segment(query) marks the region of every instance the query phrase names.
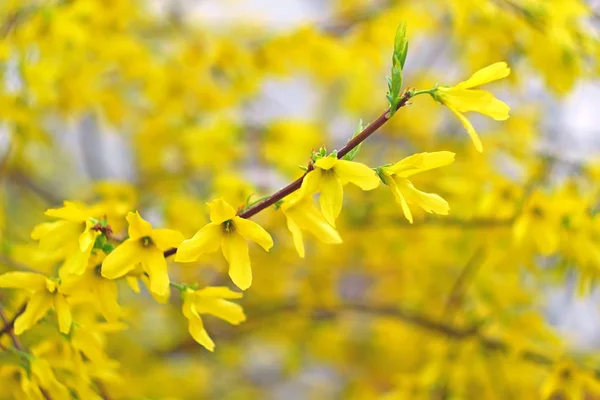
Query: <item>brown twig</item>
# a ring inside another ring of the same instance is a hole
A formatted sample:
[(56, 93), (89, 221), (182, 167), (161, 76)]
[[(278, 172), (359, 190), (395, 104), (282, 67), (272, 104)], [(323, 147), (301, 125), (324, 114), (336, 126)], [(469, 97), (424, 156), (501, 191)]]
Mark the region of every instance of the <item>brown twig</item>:
[(1, 336), (6, 333), (11, 333), (14, 326), (14, 324), (16, 320), (20, 315), (24, 313), (27, 305), (27, 303), (23, 303), (19, 308), (11, 320), (6, 320), (6, 318), (3, 313), (1, 304), (0, 307), (0, 318), (1, 318), (4, 325), (2, 329), (0, 331), (0, 336)]
[[(264, 200), (252, 206), (237, 215), (242, 218), (249, 218), (253, 216), (276, 203), (292, 193), (300, 189), (307, 172), (299, 178), (278, 191)], [(383, 113), (374, 121), (349, 141), (341, 149), (337, 151), (337, 157), (340, 159), (353, 149), (363, 142), (385, 124), (390, 118), (390, 108)], [(402, 96), (397, 108), (399, 109), (406, 105), (411, 96), (411, 91), (406, 90)], [(175, 254), (178, 248), (171, 248), (163, 252), (164, 257), (166, 258)]]

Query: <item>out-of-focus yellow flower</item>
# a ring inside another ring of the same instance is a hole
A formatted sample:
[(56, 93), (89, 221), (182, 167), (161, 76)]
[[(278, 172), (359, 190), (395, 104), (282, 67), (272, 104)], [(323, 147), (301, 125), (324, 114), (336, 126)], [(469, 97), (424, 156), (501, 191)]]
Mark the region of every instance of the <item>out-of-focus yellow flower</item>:
[(183, 235), (177, 231), (169, 229), (153, 229), (151, 224), (143, 219), (136, 210), (135, 214), (131, 211), (127, 216), (129, 238), (111, 252), (102, 263), (102, 276), (109, 279), (116, 279), (125, 275), (139, 265), (150, 277), (150, 291), (160, 296), (167, 296), (169, 292), (169, 278), (167, 268), (167, 264), (162, 251), (179, 245), (184, 239)]
[(481, 113), (489, 116), (496, 120), (506, 120), (509, 116), (509, 106), (503, 102), (497, 99), (490, 93), (486, 91), (473, 89), (474, 87), (504, 78), (510, 74), (510, 69), (505, 62), (498, 62), (482, 69), (476, 72), (468, 79), (452, 87), (448, 86), (441, 86), (435, 89), (431, 94), (436, 100), (445, 105), (458, 117), (470, 136), (478, 152), (483, 152), (483, 146), (474, 128), (467, 118), (463, 114), (464, 112), (473, 111)]
[(304, 259), (305, 253), (302, 230), (306, 230), (312, 234), (318, 239), (327, 244), (334, 244), (341, 243), (342, 240), (335, 228), (330, 225), (319, 210), (314, 207), (312, 197), (308, 196), (303, 196), (301, 192), (297, 192), (284, 199), (281, 209), (286, 217), (287, 221), (287, 226), (292, 234), (296, 249), (300, 257)]
[(60, 274), (62, 291), (75, 301), (79, 301), (92, 302), (98, 310), (105, 318), (108, 322), (115, 322), (119, 319), (120, 307), (117, 300), (118, 296), (117, 287), (115, 282), (102, 276), (100, 270), (96, 266), (100, 264), (104, 254), (99, 251), (97, 256), (91, 257), (88, 267), (85, 272), (81, 275)]
[(46, 315), (50, 308), (54, 307), (58, 320), (60, 333), (68, 334), (70, 330), (72, 322), (72, 316), (70, 306), (61, 290), (57, 281), (37, 273), (14, 271), (0, 275), (0, 288), (24, 289), (33, 292), (28, 302), (24, 313), (17, 318), (14, 325), (15, 334), (19, 335), (33, 326), (42, 318)]
[(415, 154), (400, 161), (393, 165), (381, 168), (380, 175), (385, 184), (389, 186), (397, 202), (402, 208), (404, 214), (410, 223), (413, 223), (413, 218), (408, 204), (414, 204), (419, 206), (428, 213), (434, 213), (443, 215), (447, 215), (449, 210), (449, 206), (447, 202), (437, 194), (427, 193), (417, 190), (408, 178), (418, 173), (451, 164), (454, 160), (455, 153), (444, 151), (439, 152), (425, 153)]
[(47, 251), (59, 251), (64, 252), (66, 258), (63, 268), (71, 274), (81, 275), (85, 270), (96, 239), (101, 232), (97, 229), (93, 229), (97, 224), (90, 219), (97, 215), (91, 210), (78, 205), (72, 202), (64, 201), (64, 208), (56, 209), (50, 209), (46, 211), (45, 215), (58, 218), (58, 221), (43, 223), (36, 226), (33, 230), (31, 234), (32, 239), (39, 240), (40, 248)]
[(210, 351), (214, 351), (215, 344), (209, 336), (205, 329), (200, 314), (208, 314), (224, 320), (236, 326), (247, 319), (241, 306), (225, 299), (238, 299), (242, 297), (242, 293), (234, 292), (225, 287), (208, 287), (200, 290), (193, 290), (188, 288), (182, 292), (183, 298), (182, 312), (188, 320), (188, 329), (191, 336), (200, 344)]
[(323, 215), (330, 224), (335, 227), (335, 220), (341, 212), (343, 200), (343, 186), (349, 182), (358, 186), (363, 190), (373, 190), (379, 185), (380, 181), (375, 171), (361, 163), (339, 159), (335, 157), (324, 157), (317, 160), (314, 164), (314, 169), (309, 172), (303, 180), (301, 190), (302, 196), (307, 196), (320, 191), (319, 201)]
[(527, 200), (522, 211), (513, 225), (513, 235), (514, 239), (517, 244), (524, 244), (531, 243), (539, 251), (544, 255), (550, 255), (558, 250), (560, 237), (560, 220), (556, 209), (548, 197), (539, 191), (535, 191)]
[(271, 236), (259, 225), (252, 221), (238, 217), (234, 208), (222, 199), (218, 199), (208, 203), (211, 222), (204, 226), (190, 239), (183, 241), (178, 249), (175, 260), (179, 262), (194, 262), (203, 254), (214, 252), (221, 248), (224, 256), (229, 264), (229, 275), (234, 283), (241, 289), (245, 290), (251, 286), (252, 280), (252, 273), (247, 240), (253, 241), (261, 246), (264, 250), (269, 251), (273, 244)]

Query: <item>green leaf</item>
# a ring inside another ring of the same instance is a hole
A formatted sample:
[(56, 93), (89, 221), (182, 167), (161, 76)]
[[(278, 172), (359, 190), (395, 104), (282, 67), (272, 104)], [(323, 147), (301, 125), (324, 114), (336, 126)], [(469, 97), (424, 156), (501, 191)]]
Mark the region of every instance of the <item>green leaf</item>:
[(107, 239), (105, 235), (103, 233), (96, 238), (93, 249), (103, 249), (103, 248), (107, 242)]
[(394, 50), (392, 57), (392, 64), (391, 77), (387, 77), (388, 87), (387, 97), (390, 109), (390, 117), (393, 116), (397, 109), (401, 99), (401, 95), (403, 80), (402, 74), (406, 59), (408, 50), (407, 31), (407, 27), (406, 22), (398, 26), (395, 37)]
[[(362, 143), (360, 143), (360, 144), (348, 152), (343, 158), (343, 160), (353, 161), (361, 149)], [(355, 137), (364, 130), (363, 122), (362, 118), (359, 122), (354, 134), (352, 137), (353, 138)]]

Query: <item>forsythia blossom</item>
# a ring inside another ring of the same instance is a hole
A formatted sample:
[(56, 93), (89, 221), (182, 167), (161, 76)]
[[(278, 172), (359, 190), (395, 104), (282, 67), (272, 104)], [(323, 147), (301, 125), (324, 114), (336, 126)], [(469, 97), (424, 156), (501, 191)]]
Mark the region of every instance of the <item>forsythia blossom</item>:
[(385, 184), (389, 186), (397, 202), (401, 207), (406, 218), (412, 223), (413, 221), (412, 214), (408, 204), (414, 204), (419, 206), (428, 213), (434, 213), (443, 215), (447, 215), (449, 210), (449, 206), (447, 202), (437, 194), (427, 193), (417, 190), (408, 178), (418, 173), (450, 164), (454, 161), (454, 153), (446, 151), (439, 152), (425, 153), (415, 154), (400, 161), (393, 165), (380, 168), (380, 175)]
[(84, 272), (93, 248), (96, 239), (101, 231), (94, 229), (95, 223), (90, 219), (95, 215), (92, 211), (69, 201), (64, 201), (64, 208), (56, 209), (49, 209), (44, 213), (48, 216), (59, 218), (58, 221), (42, 223), (36, 226), (31, 234), (32, 239), (39, 240), (40, 248), (47, 251), (60, 251), (65, 253), (66, 257), (63, 269), (70, 273), (79, 275)]
[(357, 162), (342, 160), (332, 156), (320, 158), (314, 163), (314, 169), (309, 172), (305, 177), (302, 183), (301, 192), (304, 197), (320, 191), (319, 201), (323, 215), (330, 224), (335, 227), (335, 220), (341, 212), (343, 200), (343, 186), (349, 182), (358, 186), (363, 190), (373, 190), (379, 185), (380, 181), (375, 171), (363, 164)]
[(286, 217), (288, 228), (292, 234), (295, 247), (300, 257), (304, 259), (305, 253), (302, 230), (306, 230), (323, 242), (329, 244), (335, 244), (343, 242), (335, 228), (330, 225), (319, 210), (313, 206), (312, 196), (304, 196), (298, 192), (287, 197), (283, 202), (281, 209)]
[(125, 275), (139, 265), (148, 274), (150, 282), (150, 291), (159, 296), (167, 296), (169, 292), (169, 286), (170, 282), (167, 269), (167, 263), (163, 255), (163, 251), (176, 246), (183, 241), (184, 237), (180, 232), (168, 229), (153, 229), (150, 223), (141, 218), (138, 212), (128, 214), (126, 218), (129, 224), (128, 232), (129, 238), (111, 252), (102, 263), (101, 273), (105, 278), (116, 279)]
[(58, 320), (60, 333), (68, 334), (70, 330), (72, 322), (72, 316), (70, 306), (61, 290), (57, 281), (38, 273), (24, 272), (8, 272), (0, 276), (0, 288), (24, 289), (33, 292), (28, 302), (24, 313), (17, 318), (14, 325), (15, 334), (19, 335), (30, 328), (46, 315), (50, 308), (54, 307)]
[(489, 116), (496, 120), (506, 120), (509, 116), (509, 106), (503, 102), (497, 99), (490, 93), (486, 91), (473, 89), (475, 87), (507, 77), (510, 73), (510, 69), (505, 62), (498, 62), (482, 69), (476, 72), (467, 80), (452, 87), (448, 86), (441, 86), (435, 89), (431, 94), (434, 99), (445, 105), (458, 117), (470, 136), (478, 152), (483, 152), (482, 144), (473, 126), (463, 114), (464, 112), (473, 111), (481, 113)]
[(224, 320), (234, 325), (238, 325), (246, 319), (245, 315), (241, 306), (225, 299), (239, 299), (243, 294), (232, 291), (225, 287), (208, 287), (200, 290), (194, 290), (187, 288), (182, 291), (183, 300), (182, 311), (184, 315), (188, 320), (188, 329), (191, 336), (200, 344), (210, 351), (214, 350), (215, 344), (209, 336), (204, 327), (200, 314), (208, 314)]
[(190, 239), (183, 241), (178, 249), (175, 260), (179, 262), (194, 262), (203, 254), (214, 252), (221, 248), (224, 256), (229, 264), (229, 275), (236, 286), (243, 290), (250, 288), (252, 281), (252, 273), (247, 240), (253, 241), (261, 246), (264, 250), (269, 251), (273, 244), (271, 236), (261, 226), (254, 222), (237, 216), (234, 208), (222, 199), (218, 199), (208, 203), (211, 222), (203, 227)]

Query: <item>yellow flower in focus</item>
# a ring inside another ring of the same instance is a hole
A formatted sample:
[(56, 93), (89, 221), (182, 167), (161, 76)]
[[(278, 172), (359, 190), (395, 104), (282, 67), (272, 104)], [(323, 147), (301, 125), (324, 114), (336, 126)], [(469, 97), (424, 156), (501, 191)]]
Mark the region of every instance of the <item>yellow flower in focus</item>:
[(452, 87), (448, 86), (441, 86), (435, 89), (431, 94), (434, 99), (445, 105), (458, 117), (470, 136), (478, 152), (483, 152), (483, 146), (473, 126), (463, 114), (469, 111), (474, 111), (491, 117), (496, 120), (505, 120), (509, 118), (509, 113), (510, 109), (508, 105), (497, 99), (490, 93), (486, 91), (473, 89), (475, 87), (507, 77), (510, 73), (510, 69), (505, 62), (498, 62), (482, 69), (476, 72), (468, 79)]
[(42, 318), (46, 315), (50, 308), (54, 307), (58, 320), (60, 333), (68, 334), (70, 330), (72, 322), (72, 316), (70, 306), (57, 282), (41, 274), (29, 272), (14, 271), (0, 275), (0, 288), (22, 289), (31, 291), (32, 293), (24, 313), (17, 318), (14, 325), (14, 330), (15, 334), (19, 335), (33, 326)]
[(342, 240), (335, 228), (330, 225), (319, 210), (314, 207), (312, 197), (308, 196), (304, 196), (298, 192), (287, 197), (283, 202), (281, 209), (286, 217), (288, 228), (292, 234), (296, 249), (300, 257), (304, 259), (305, 253), (302, 230), (306, 230), (312, 234), (318, 239), (327, 244), (335, 244), (342, 243)]
[(150, 291), (160, 296), (167, 296), (169, 292), (169, 286), (170, 282), (167, 269), (167, 263), (162, 252), (168, 249), (179, 245), (184, 238), (180, 232), (169, 229), (153, 229), (150, 223), (141, 218), (138, 212), (128, 214), (126, 218), (129, 224), (128, 232), (129, 238), (111, 252), (102, 263), (101, 273), (103, 277), (110, 279), (116, 279), (125, 275), (139, 265), (149, 275), (150, 283)]
[(351, 161), (343, 160), (333, 157), (324, 157), (317, 160), (314, 164), (314, 169), (309, 172), (303, 180), (301, 190), (302, 196), (307, 196), (320, 191), (319, 201), (323, 215), (329, 224), (335, 227), (335, 220), (341, 212), (343, 200), (343, 186), (349, 182), (354, 184), (364, 190), (372, 190), (378, 187), (380, 180), (375, 171), (363, 164)]
[(72, 202), (64, 201), (64, 208), (56, 209), (50, 209), (45, 212), (45, 215), (58, 218), (58, 221), (43, 223), (35, 226), (31, 234), (31, 238), (35, 240), (39, 240), (40, 249), (47, 251), (59, 251), (64, 252), (65, 260), (63, 267), (65, 271), (72, 274), (81, 275), (85, 270), (96, 239), (101, 233), (100, 229), (95, 229), (97, 224), (90, 219), (96, 215), (90, 209), (84, 208)]
[(274, 242), (268, 232), (255, 222), (237, 216), (234, 208), (222, 199), (218, 199), (208, 203), (211, 222), (203, 227), (191, 238), (182, 242), (177, 251), (175, 261), (180, 262), (194, 262), (203, 254), (214, 252), (221, 248), (224, 256), (229, 264), (229, 275), (236, 286), (243, 290), (250, 288), (252, 281), (252, 273), (247, 240), (253, 241), (261, 246), (264, 250), (269, 251)]
[(413, 204), (420, 206), (425, 212), (447, 215), (449, 210), (449, 205), (443, 198), (436, 194), (427, 193), (417, 190), (408, 178), (418, 173), (451, 164), (454, 160), (455, 153), (445, 151), (425, 153), (415, 154), (400, 161), (393, 165), (381, 168), (381, 177), (385, 184), (389, 186), (397, 202), (402, 208), (404, 215), (411, 224), (413, 220), (412, 214), (408, 205)]
[(182, 312), (188, 320), (188, 329), (191, 336), (200, 344), (210, 351), (214, 351), (215, 344), (209, 336), (205, 329), (200, 314), (208, 314), (224, 320), (234, 325), (238, 325), (246, 319), (245, 315), (241, 306), (225, 299), (239, 299), (243, 294), (232, 291), (225, 287), (208, 287), (201, 290), (194, 290), (187, 288), (182, 292), (183, 298)]

